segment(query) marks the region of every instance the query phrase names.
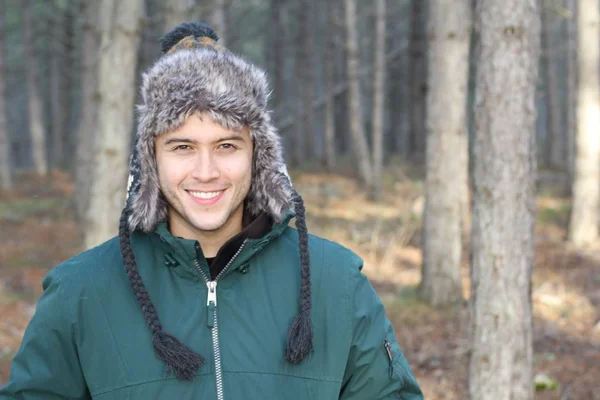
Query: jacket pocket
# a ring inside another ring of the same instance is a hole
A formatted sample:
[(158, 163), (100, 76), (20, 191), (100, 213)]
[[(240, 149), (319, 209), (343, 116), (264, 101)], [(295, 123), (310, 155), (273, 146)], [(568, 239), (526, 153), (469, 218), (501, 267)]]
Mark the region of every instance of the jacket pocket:
[(400, 391), (405, 386), (406, 382), (404, 375), (404, 370), (402, 362), (402, 354), (398, 351), (394, 352), (394, 350), (390, 342), (386, 338), (383, 342), (383, 346), (386, 353), (388, 364), (388, 376), (390, 380), (399, 380), (403, 383), (401, 383)]

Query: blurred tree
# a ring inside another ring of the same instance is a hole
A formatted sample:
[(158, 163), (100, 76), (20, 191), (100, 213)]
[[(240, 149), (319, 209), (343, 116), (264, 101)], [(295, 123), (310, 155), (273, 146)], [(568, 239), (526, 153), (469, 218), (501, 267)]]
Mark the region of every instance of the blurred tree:
[(358, 49), (359, 45), (357, 28), (356, 13), (356, 0), (344, 0), (346, 39), (347, 69), (348, 89), (348, 98), (350, 113), (350, 135), (355, 156), (360, 183), (368, 190), (373, 186), (372, 165), (367, 141), (364, 130), (362, 102), (361, 97), (359, 69), (359, 58)]
[(5, 77), (4, 68), (4, 20), (5, 16), (4, 12), (5, 0), (0, 0), (0, 174), (1, 184), (0, 189), (4, 190), (8, 190), (12, 188), (13, 182), (11, 170), (11, 149), (6, 120), (5, 95), (5, 88), (4, 81)]
[(66, 143), (66, 111), (68, 107), (65, 89), (65, 81), (67, 77), (64, 70), (69, 67), (69, 63), (65, 63), (65, 29), (67, 22), (68, 1), (63, 3), (54, 1), (50, 13), (50, 17), (48, 21), (48, 36), (50, 39), (50, 96), (51, 118), (51, 152), (50, 161), (52, 166), (59, 169), (64, 161), (64, 150)]
[(426, 113), (427, 73), (427, 47), (426, 28), (427, 2), (422, 0), (412, 0), (411, 14), (410, 63), (409, 68), (410, 104), (410, 152), (421, 154), (425, 153), (426, 133), (425, 119)]
[(466, 110), (471, 28), (471, 9), (469, 0), (431, 0), (428, 5), (428, 62), (426, 173), (426, 201), (424, 214), (423, 259), (422, 277), (419, 289), (420, 294), (428, 303), (437, 306), (461, 303), (462, 297), (462, 284), (460, 263), (462, 251), (462, 216), (467, 206), (464, 201), (468, 194), (468, 155)]
[[(180, 23), (189, 21), (193, 12), (195, 4), (195, 0), (165, 0), (163, 4), (164, 8), (164, 27), (163, 32), (168, 32)], [(216, 30), (219, 34), (220, 31)]]
[(556, 4), (549, 2), (545, 2), (541, 8), (542, 26), (541, 44), (542, 48), (542, 58), (545, 68), (544, 81), (546, 106), (547, 112), (547, 136), (546, 141), (547, 145), (544, 153), (544, 157), (546, 165), (562, 170), (566, 167), (565, 148), (566, 143), (562, 120), (562, 111), (560, 101), (560, 82), (558, 70), (559, 64), (559, 49), (555, 40), (554, 28), (556, 20), (555, 15)]
[(34, 39), (36, 34), (34, 31), (32, 19), (32, 11), (34, 4), (27, 0), (23, 0), (21, 3), (23, 11), (23, 29), (25, 60), (25, 66), (27, 78), (28, 115), (29, 129), (31, 140), (34, 165), (35, 170), (39, 176), (46, 176), (48, 169), (48, 165), (46, 151), (46, 133), (43, 118), (43, 106), (37, 83), (37, 74), (36, 67), (40, 64), (36, 63)]
[(212, 8), (209, 20), (208, 21), (212, 28), (218, 33), (219, 37), (219, 43), (224, 46), (226, 46), (226, 41), (225, 37), (227, 30), (226, 0), (212, 0), (212, 5), (211, 3)]
[(472, 264), (471, 313), (469, 331), (471, 347), (469, 366), (469, 398), (480, 400), (516, 399), (523, 400), (533, 399), (532, 362), (532, 325), (531, 282), (535, 209), (535, 129), (536, 119), (535, 100), (539, 58), (540, 36), (539, 5), (534, 1), (508, 0), (490, 0), (478, 4), (476, 25), (479, 30), (475, 103), (474, 184), (474, 198), (472, 240)]
[(569, 228), (569, 240), (577, 245), (583, 245), (591, 243), (599, 238), (599, 231), (598, 227), (600, 200), (600, 135), (598, 131), (600, 126), (600, 84), (598, 72), (600, 67), (598, 40), (600, 36), (600, 12), (598, 0), (578, 0), (577, 9), (577, 28), (578, 32), (577, 49), (578, 68), (577, 91), (577, 123), (575, 167), (572, 194), (572, 205)]
[(576, 4), (577, 0), (564, 0), (565, 9), (568, 10), (568, 14), (564, 42), (566, 43), (567, 73), (567, 90), (566, 113), (566, 147), (568, 178), (565, 190), (566, 193), (572, 194), (572, 183), (575, 178), (574, 168), (575, 164), (575, 141), (577, 129), (577, 114), (576, 110), (577, 104), (577, 71), (578, 67), (577, 62), (577, 24), (576, 13), (577, 15)]
[(93, 172), (94, 146), (97, 134), (97, 124), (99, 100), (98, 71), (100, 43), (102, 38), (99, 25), (100, 1), (90, 1), (82, 3), (83, 14), (82, 23), (82, 71), (80, 75), (81, 95), (81, 111), (78, 124), (76, 139), (76, 147), (74, 168), (75, 188), (73, 199), (75, 204), (74, 208), (76, 217), (82, 229), (85, 230), (84, 222), (86, 212), (89, 206), (92, 181), (91, 177)]
[(89, 248), (109, 239), (117, 233), (117, 226), (120, 213), (124, 205), (127, 182), (128, 167), (127, 163), (132, 130), (136, 63), (141, 34), (141, 23), (144, 12), (144, 0), (101, 0), (99, 9), (101, 38), (99, 54), (98, 79), (98, 107), (96, 137), (91, 178), (92, 182), (90, 204), (86, 214), (84, 247)]
[(335, 118), (335, 97), (334, 88), (336, 83), (334, 71), (335, 54), (336, 54), (338, 35), (336, 12), (338, 4), (335, 1), (331, 0), (327, 3), (327, 34), (325, 54), (323, 58), (325, 74), (324, 78), (326, 87), (325, 92), (325, 165), (330, 172), (335, 168), (336, 162), (336, 152), (335, 133), (336, 129)]
[(373, 184), (371, 188), (370, 198), (374, 200), (379, 200), (382, 195), (383, 144), (385, 107), (386, 57), (386, 0), (375, 0), (374, 4), (375, 12), (375, 40), (373, 78), (373, 86), (372, 139), (373, 163)]

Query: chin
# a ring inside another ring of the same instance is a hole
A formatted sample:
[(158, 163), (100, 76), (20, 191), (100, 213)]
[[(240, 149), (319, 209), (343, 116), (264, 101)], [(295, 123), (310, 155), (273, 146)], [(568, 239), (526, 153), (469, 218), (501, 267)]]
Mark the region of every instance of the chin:
[(196, 220), (196, 221), (192, 220), (192, 226), (196, 229), (200, 231), (210, 232), (218, 230), (224, 226), (226, 221), (223, 221), (222, 218), (214, 219), (211, 218), (208, 222), (206, 218), (200, 219), (203, 217), (199, 217), (200, 221)]

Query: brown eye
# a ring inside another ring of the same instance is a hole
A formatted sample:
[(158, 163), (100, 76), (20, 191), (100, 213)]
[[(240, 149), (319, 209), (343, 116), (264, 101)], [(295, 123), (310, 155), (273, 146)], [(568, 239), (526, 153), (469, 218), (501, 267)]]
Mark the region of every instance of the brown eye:
[(219, 147), (224, 150), (232, 150), (236, 148), (233, 144), (228, 143), (224, 143), (219, 146)]

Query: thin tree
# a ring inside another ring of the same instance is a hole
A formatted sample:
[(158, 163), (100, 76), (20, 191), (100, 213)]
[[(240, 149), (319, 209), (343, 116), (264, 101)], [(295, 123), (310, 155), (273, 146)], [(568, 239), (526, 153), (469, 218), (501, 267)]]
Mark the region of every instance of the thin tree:
[(426, 161), (426, 200), (424, 216), (423, 268), (419, 293), (426, 301), (435, 306), (458, 304), (462, 299), (461, 261), (462, 247), (462, 217), (465, 206), (463, 200), (468, 192), (468, 154), (466, 112), (469, 65), (469, 51), (471, 31), (471, 11), (470, 0), (430, 0), (428, 7), (428, 62), (427, 126)]
[(167, 0), (163, 3), (164, 9), (164, 32), (167, 32), (183, 22), (185, 22), (189, 20), (194, 8), (195, 0)]
[(81, 76), (81, 112), (79, 118), (76, 139), (76, 161), (74, 165), (75, 189), (73, 198), (75, 206), (74, 208), (76, 217), (82, 229), (85, 230), (84, 221), (86, 212), (89, 208), (90, 194), (92, 182), (91, 176), (93, 169), (94, 147), (97, 130), (98, 103), (99, 99), (98, 75), (99, 53), (101, 37), (99, 22), (100, 1), (83, 2), (84, 14), (82, 25), (83, 37), (82, 45)]
[(21, 4), (23, 8), (23, 25), (24, 45), (27, 81), (29, 128), (31, 138), (34, 166), (35, 170), (39, 176), (46, 176), (48, 171), (48, 166), (46, 152), (46, 133), (44, 127), (42, 103), (37, 83), (36, 59), (35, 55), (34, 40), (35, 36), (33, 31), (32, 12), (33, 4), (28, 0), (23, 0)]
[(85, 247), (90, 248), (116, 235), (119, 216), (124, 204), (128, 170), (127, 163), (131, 138), (135, 85), (135, 76), (137, 55), (141, 34), (141, 24), (144, 8), (144, 0), (103, 0), (100, 4), (100, 27), (101, 33), (100, 60), (98, 73), (99, 101), (97, 122), (96, 139), (93, 163), (90, 205), (86, 215), (85, 232)]
[(469, 398), (475, 400), (529, 400), (533, 398), (532, 368), (532, 318), (531, 283), (535, 202), (535, 128), (536, 116), (535, 101), (540, 41), (539, 9), (535, 1), (509, 0), (490, 0), (477, 3), (477, 25), (479, 29), (479, 49), (477, 57), (476, 91), (475, 95), (474, 194), (472, 241), (472, 257), (469, 341), (471, 345), (469, 364)]
[(64, 160), (65, 132), (65, 111), (66, 105), (64, 101), (65, 98), (63, 93), (64, 83), (64, 65), (63, 61), (65, 52), (64, 45), (64, 23), (66, 19), (66, 10), (57, 5), (52, 11), (53, 14), (48, 22), (48, 30), (51, 49), (50, 62), (50, 95), (51, 117), (51, 137), (52, 141), (51, 146), (52, 150), (50, 160), (52, 167), (56, 168), (60, 168)]
[(338, 7), (336, 2), (332, 0), (327, 3), (327, 11), (328, 31), (326, 47), (326, 55), (324, 58), (324, 64), (326, 88), (325, 117), (325, 165), (330, 172), (335, 168), (336, 162), (335, 129), (336, 129), (335, 120), (335, 97), (334, 88), (335, 84), (334, 63), (334, 57), (337, 47), (336, 39), (338, 39), (337, 30), (338, 24), (336, 14)]
[(576, 7), (577, 0), (564, 0), (565, 9), (569, 11), (568, 16), (565, 33), (565, 42), (567, 46), (567, 98), (566, 123), (567, 161), (568, 179), (566, 182), (565, 192), (571, 194), (572, 188), (571, 182), (575, 180), (575, 141), (577, 129), (577, 71), (578, 67), (577, 62), (577, 25), (576, 16), (577, 12)]
[(386, 65), (385, 61), (386, 57), (386, 0), (375, 0), (375, 48), (373, 78), (372, 146), (373, 158), (373, 184), (371, 190), (371, 198), (375, 200), (380, 200), (382, 193), (383, 146), (384, 125)]
[(350, 110), (350, 129), (352, 145), (355, 155), (358, 168), (359, 179), (361, 184), (368, 188), (372, 187), (373, 181), (372, 176), (371, 159), (365, 132), (362, 112), (359, 70), (358, 35), (356, 17), (356, 0), (344, 0), (346, 36), (347, 71), (349, 91), (348, 91)]
[(427, 2), (420, 0), (412, 0), (411, 7), (411, 25), (409, 78), (410, 92), (409, 111), (410, 125), (410, 152), (422, 153), (425, 151), (426, 135), (425, 117), (426, 113), (426, 107), (427, 65), (426, 61), (427, 47), (425, 21)]
[(545, 82), (545, 94), (547, 114), (547, 145), (545, 151), (545, 159), (547, 165), (558, 169), (562, 169), (566, 166), (565, 149), (565, 143), (563, 131), (562, 117), (562, 113), (560, 101), (559, 72), (558, 73), (559, 61), (557, 47), (554, 38), (554, 26), (553, 9), (549, 7), (549, 3), (544, 5), (541, 10), (542, 26), (541, 42), (545, 74), (544, 78)]
[(0, 188), (3, 190), (8, 190), (12, 188), (13, 184), (11, 169), (11, 153), (9, 136), (7, 128), (6, 117), (5, 99), (4, 98), (5, 91), (4, 80), (5, 77), (4, 70), (4, 2), (0, 0), (0, 176), (1, 184)]
[(575, 167), (572, 194), (572, 205), (569, 230), (569, 240), (577, 245), (586, 245), (599, 239), (598, 227), (600, 200), (600, 135), (598, 130), (600, 126), (600, 83), (598, 73), (600, 65), (598, 42), (600, 35), (600, 11), (598, 2), (594, 0), (578, 0), (577, 25), (578, 34), (577, 47), (578, 68), (577, 103), (577, 126)]
[(209, 21), (214, 30), (218, 33), (219, 37), (219, 43), (224, 46), (226, 45), (226, 40), (225, 36), (227, 31), (226, 0), (212, 0), (212, 10)]

